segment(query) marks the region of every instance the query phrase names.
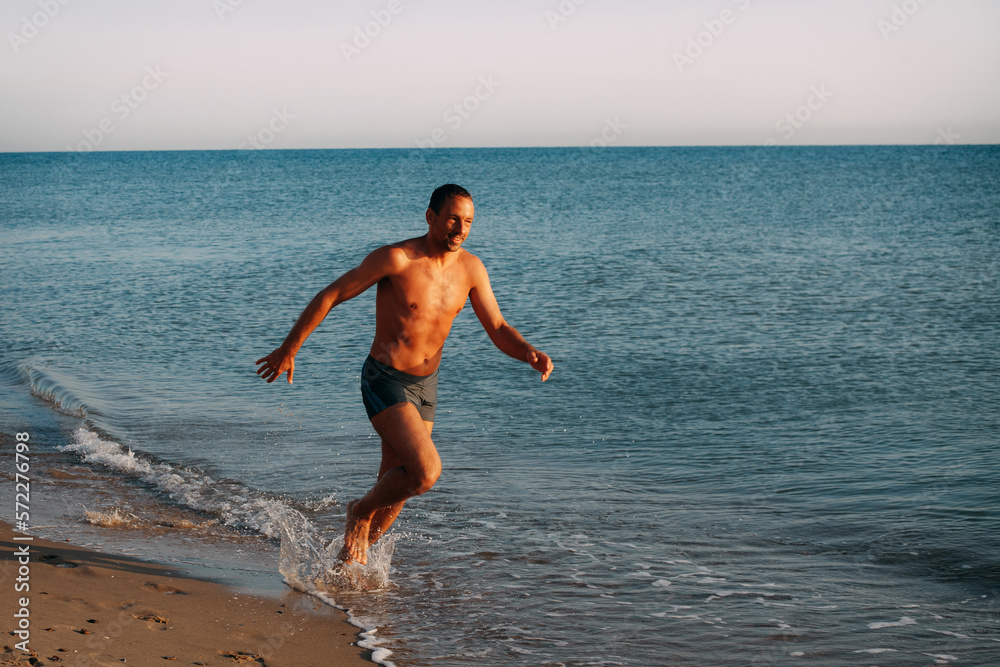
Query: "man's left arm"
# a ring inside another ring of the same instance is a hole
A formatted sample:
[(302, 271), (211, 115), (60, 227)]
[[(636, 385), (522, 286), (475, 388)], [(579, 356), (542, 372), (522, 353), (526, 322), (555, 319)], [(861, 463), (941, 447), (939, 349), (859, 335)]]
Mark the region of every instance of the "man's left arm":
[(529, 344), (514, 327), (508, 324), (503, 317), (491, 287), (486, 269), (478, 258), (472, 257), (473, 284), (469, 296), (474, 311), (491, 340), (499, 350), (516, 359), (526, 362), (541, 374), (541, 381), (547, 380), (553, 369), (553, 364), (549, 356)]

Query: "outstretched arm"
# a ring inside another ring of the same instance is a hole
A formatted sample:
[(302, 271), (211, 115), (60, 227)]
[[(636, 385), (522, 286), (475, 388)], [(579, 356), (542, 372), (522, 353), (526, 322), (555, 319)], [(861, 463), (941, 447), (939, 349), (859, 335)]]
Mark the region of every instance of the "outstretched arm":
[(312, 299), (293, 326), (282, 345), (254, 363), (259, 366), (257, 373), (270, 384), (286, 371), (288, 384), (293, 383), (294, 357), (307, 338), (323, 320), (333, 307), (362, 293), (393, 271), (394, 249), (387, 246), (370, 253), (359, 266), (347, 272), (321, 291)]
[(547, 380), (553, 369), (553, 363), (549, 356), (529, 344), (517, 330), (506, 322), (502, 315), (491, 287), (486, 269), (479, 260), (475, 258), (474, 283), (470, 293), (470, 301), (479, 320), (496, 347), (506, 354), (516, 359), (526, 362), (541, 374), (541, 381)]

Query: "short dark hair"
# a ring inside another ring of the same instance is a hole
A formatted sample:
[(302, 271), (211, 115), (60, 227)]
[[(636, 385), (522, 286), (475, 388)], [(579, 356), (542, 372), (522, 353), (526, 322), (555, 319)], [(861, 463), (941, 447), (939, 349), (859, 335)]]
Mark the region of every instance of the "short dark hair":
[(436, 214), (440, 213), (441, 209), (449, 197), (463, 197), (472, 200), (471, 194), (464, 188), (456, 184), (444, 184), (433, 191), (430, 201), (429, 207)]

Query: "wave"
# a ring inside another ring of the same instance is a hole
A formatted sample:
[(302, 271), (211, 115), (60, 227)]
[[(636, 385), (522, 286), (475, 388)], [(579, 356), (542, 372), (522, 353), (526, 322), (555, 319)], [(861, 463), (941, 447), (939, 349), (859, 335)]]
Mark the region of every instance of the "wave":
[(24, 363), (20, 364), (5, 364), (3, 371), (13, 375), (19, 382), (25, 384), (32, 395), (50, 404), (54, 409), (62, 414), (83, 419), (87, 418), (89, 414), (100, 412), (86, 404), (72, 388), (75, 383), (72, 379), (56, 371), (39, 369)]
[[(285, 500), (220, 481), (205, 473), (165, 462), (151, 460), (82, 426), (73, 433), (73, 442), (57, 449), (79, 454), (86, 463), (95, 464), (145, 483), (164, 493), (173, 501), (195, 510), (215, 516), (225, 525), (242, 530), (250, 530), (280, 541), (279, 571), (286, 584), (347, 612), (351, 623), (363, 630), (359, 646), (373, 651), (373, 660), (388, 667), (395, 667), (387, 658), (392, 654), (375, 635), (378, 628), (337, 603), (338, 592), (383, 589), (388, 586), (395, 536), (386, 536), (372, 548), (366, 565), (339, 563), (336, 558), (343, 544), (343, 536), (337, 536), (326, 543), (310, 520)], [(328, 506), (333, 501), (324, 498), (320, 506)]]

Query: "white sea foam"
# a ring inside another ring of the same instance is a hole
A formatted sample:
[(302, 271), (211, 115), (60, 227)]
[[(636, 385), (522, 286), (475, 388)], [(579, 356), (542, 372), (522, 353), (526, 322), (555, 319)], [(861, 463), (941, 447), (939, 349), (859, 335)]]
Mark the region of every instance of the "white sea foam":
[(368, 630), (363, 630), (361, 637), (357, 644), (360, 648), (372, 650), (372, 659), (375, 663), (384, 665), (386, 667), (396, 667), (396, 664), (387, 659), (394, 653), (387, 648), (380, 646), (384, 641), (376, 636), (377, 628), (373, 628)]
[(903, 616), (897, 622), (875, 622), (867, 624), (869, 629), (880, 629), (890, 627), (900, 627), (918, 624), (915, 620), (907, 616)]
[(875, 655), (880, 654), (886, 652), (898, 652), (898, 650), (890, 648), (872, 648), (868, 649), (855, 650), (854, 653), (866, 653)]
[(935, 664), (947, 664), (952, 661), (956, 661), (959, 659), (957, 657), (952, 655), (946, 654), (935, 654), (925, 653), (923, 654), (934, 659), (935, 659)]
[(247, 491), (245, 496), (231, 495), (211, 476), (167, 463), (147, 460), (114, 441), (103, 439), (95, 433), (81, 427), (73, 433), (73, 442), (58, 449), (79, 453), (85, 462), (98, 464), (151, 485), (168, 495), (171, 500), (194, 509), (218, 515), (223, 523), (232, 527), (247, 528), (273, 538), (282, 536), (273, 519), (288, 507), (279, 500)]
[(939, 630), (928, 628), (930, 632), (951, 636), (961, 639), (970, 639), (970, 636), (956, 632)]

